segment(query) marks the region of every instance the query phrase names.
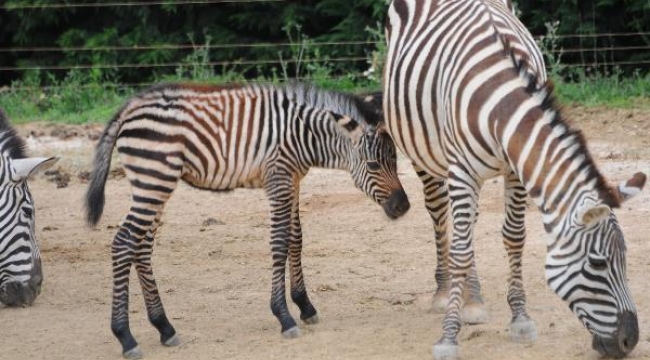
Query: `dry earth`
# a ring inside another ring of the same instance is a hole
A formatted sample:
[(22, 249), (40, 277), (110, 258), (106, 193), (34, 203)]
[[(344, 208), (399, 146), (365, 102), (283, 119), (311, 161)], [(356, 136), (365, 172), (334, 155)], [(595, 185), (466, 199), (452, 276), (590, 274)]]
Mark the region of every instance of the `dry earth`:
[[(354, 188), (347, 173), (322, 170), (313, 171), (304, 181), (301, 192), (301, 213), (305, 240), (303, 262), (310, 295), (320, 313), (321, 323), (302, 327), (303, 336), (294, 340), (282, 340), (278, 325), (269, 308), (271, 262), (268, 241), (268, 204), (261, 190), (240, 190), (219, 195), (182, 186), (169, 204), (156, 245), (154, 263), (165, 307), (184, 344), (176, 348), (159, 346), (157, 332), (148, 323), (137, 281), (132, 281), (131, 325), (147, 359), (431, 359), (431, 346), (440, 337), (442, 316), (428, 312), (434, 286), (434, 247), (430, 220), (422, 205), (421, 185), (405, 159), (400, 160), (401, 178), (413, 205), (409, 214), (397, 221), (388, 221), (381, 209)], [(86, 186), (83, 172), (88, 170), (93, 144), (102, 126), (75, 127), (32, 124), (19, 127), (22, 134), (28, 138), (31, 154), (63, 156), (56, 172), (34, 178), (31, 187), (37, 206), (37, 233), (42, 249), (45, 277), (43, 292), (31, 308), (0, 308), (0, 359), (121, 359), (120, 348), (109, 329), (111, 289), (110, 242), (128, 206), (128, 183), (117, 171), (108, 183), (106, 211), (97, 230), (86, 229), (82, 216), (82, 199)], [(539, 340), (530, 346), (508, 342), (509, 310), (505, 300), (507, 263), (500, 236), (502, 216), (502, 180), (493, 180), (486, 185), (481, 196), (481, 215), (475, 232), (478, 267), (490, 316), (489, 324), (463, 327), (460, 336), (463, 359), (598, 359), (598, 354), (590, 348), (591, 338), (566, 305), (547, 288), (544, 278), (545, 237), (538, 212), (531, 207), (527, 221), (529, 234), (524, 273), (530, 312), (538, 326)], [(650, 171), (650, 110), (569, 109), (568, 114), (586, 134), (594, 157), (610, 180), (619, 182), (637, 171)], [(641, 338), (631, 357), (637, 359), (650, 358), (650, 283), (646, 278), (650, 269), (650, 190), (645, 191), (617, 212), (628, 243), (628, 279), (638, 307)], [(221, 224), (202, 225), (209, 218), (217, 219)], [(297, 307), (290, 305), (297, 318)]]

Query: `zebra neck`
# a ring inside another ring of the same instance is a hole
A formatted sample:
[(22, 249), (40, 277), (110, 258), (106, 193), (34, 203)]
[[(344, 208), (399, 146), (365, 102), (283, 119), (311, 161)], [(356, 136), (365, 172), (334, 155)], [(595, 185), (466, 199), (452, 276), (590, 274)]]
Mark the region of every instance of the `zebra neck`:
[(311, 154), (310, 159), (310, 166), (322, 168), (333, 169), (349, 170), (350, 158), (353, 149), (350, 139), (343, 135), (335, 122), (327, 111), (319, 114), (314, 112), (314, 116), (304, 117), (304, 121), (309, 129), (312, 141), (307, 144), (310, 148), (307, 153)]
[(586, 146), (584, 138), (580, 132), (570, 128), (562, 118), (560, 112), (553, 107), (537, 106), (524, 111), (520, 119), (510, 119), (511, 124), (506, 125), (502, 138), (503, 148), (509, 162), (530, 196), (542, 212), (545, 228), (549, 233), (560, 234), (563, 227), (571, 222), (578, 205), (586, 199), (594, 203), (617, 204), (611, 190), (598, 170)]

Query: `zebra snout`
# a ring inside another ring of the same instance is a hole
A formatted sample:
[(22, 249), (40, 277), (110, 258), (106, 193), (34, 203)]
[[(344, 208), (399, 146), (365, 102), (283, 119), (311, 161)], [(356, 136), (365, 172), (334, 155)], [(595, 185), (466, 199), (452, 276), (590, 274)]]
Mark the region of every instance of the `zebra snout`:
[(617, 321), (618, 329), (614, 336), (610, 338), (604, 338), (594, 334), (593, 338), (592, 347), (602, 355), (615, 358), (623, 358), (634, 349), (638, 341), (638, 337), (639, 333), (637, 315), (631, 312), (627, 311), (620, 314)]
[(383, 204), (383, 208), (385, 212), (389, 218), (394, 219), (398, 218), (405, 214), (410, 208), (410, 204), (407, 196), (404, 190), (401, 187), (400, 189), (394, 190)]
[(5, 284), (0, 289), (0, 302), (8, 306), (16, 307), (21, 306), (28, 306), (32, 304), (40, 292), (40, 284), (34, 286), (20, 282), (14, 281)]

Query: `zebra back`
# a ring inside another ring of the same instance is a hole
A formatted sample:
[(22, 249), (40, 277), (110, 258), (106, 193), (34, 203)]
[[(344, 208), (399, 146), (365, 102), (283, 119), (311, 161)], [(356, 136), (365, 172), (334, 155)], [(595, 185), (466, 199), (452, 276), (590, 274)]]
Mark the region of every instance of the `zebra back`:
[[(158, 179), (146, 186), (170, 193), (175, 186), (175, 179), (180, 178), (196, 188), (215, 190), (229, 190), (239, 187), (260, 187), (269, 173), (279, 171), (294, 174), (300, 179), (312, 166), (350, 170), (357, 186), (381, 204), (396, 190), (401, 188), (396, 172), (396, 153), (391, 138), (383, 131), (383, 116), (377, 107), (357, 96), (318, 88), (310, 84), (294, 82), (285, 85), (251, 84), (218, 86), (214, 85), (173, 83), (157, 85), (139, 94), (127, 102), (108, 124), (98, 144), (86, 204), (87, 220), (90, 225), (97, 224), (104, 205), (104, 189), (113, 147), (125, 158), (123, 164), (127, 172), (133, 172), (139, 184), (141, 176), (148, 175)], [(369, 170), (365, 163), (370, 162), (375, 170)]]

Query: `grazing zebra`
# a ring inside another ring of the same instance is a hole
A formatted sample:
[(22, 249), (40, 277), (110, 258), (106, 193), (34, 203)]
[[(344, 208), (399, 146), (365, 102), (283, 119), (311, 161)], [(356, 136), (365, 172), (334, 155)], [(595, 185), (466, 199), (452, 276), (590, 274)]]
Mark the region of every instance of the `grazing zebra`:
[(292, 299), (301, 311), (300, 319), (309, 324), (317, 322), (317, 313), (307, 295), (301, 267), (302, 236), (299, 215), (299, 183), (311, 167), (318, 167), (349, 170), (356, 185), (382, 207), (389, 218), (397, 218), (409, 210), (409, 203), (397, 175), (395, 146), (380, 125), (381, 114), (355, 96), (320, 90), (312, 86), (297, 83), (281, 86), (251, 84), (225, 87), (183, 84), (168, 84), (155, 87), (131, 99), (108, 124), (98, 144), (86, 204), (88, 222), (93, 225), (99, 221), (104, 205), (104, 189), (113, 147), (116, 146), (131, 186), (132, 204), (128, 215), (115, 236), (112, 247), (114, 285), (111, 329), (123, 347), (123, 355), (128, 358), (139, 358), (141, 353), (129, 329), (128, 312), (128, 282), (131, 265), (135, 264), (150, 321), (159, 330), (163, 345), (177, 345), (179, 340), (164, 311), (152, 271), (151, 260), (153, 242), (164, 206), (181, 179), (198, 188), (220, 191), (243, 187), (264, 188), (270, 201), (273, 271), (271, 310), (280, 322), (283, 337), (299, 337), (299, 330), (288, 310), (285, 295), (285, 265), (288, 256)]
[(4, 112), (0, 109), (0, 302), (8, 306), (26, 306), (31, 305), (40, 292), (40, 288), (43, 280), (39, 247), (35, 237), (34, 203), (27, 184), (27, 180), (30, 174), (46, 169), (56, 162), (58, 158), (27, 158), (25, 152), (26, 145), (11, 126)]
[[(642, 189), (647, 177), (640, 172), (616, 188), (608, 185), (589, 154), (583, 135), (569, 126), (554, 103), (551, 85), (547, 83), (541, 55), (532, 38), (504, 1), (488, 0), (441, 1), (419, 0), (394, 0), (390, 6), (386, 29), (388, 49), (384, 80), (383, 103), (387, 129), (399, 149), (410, 158), (424, 183), (427, 205), (434, 219), (440, 259), (444, 262), (442, 286), (450, 289), (442, 337), (433, 349), (436, 360), (458, 357), (457, 336), (461, 326), (460, 311), (465, 286), (469, 303), (480, 300), (472, 242), (479, 192), (485, 179), (504, 174), (506, 216), (502, 232), (510, 266), (507, 299), (512, 312), (511, 337), (514, 341), (533, 341), (536, 336), (535, 325), (527, 313), (521, 271), (522, 254), (525, 238), (524, 215), (526, 194), (530, 195), (542, 213), (545, 229), (549, 235), (547, 242), (546, 277), (548, 284), (566, 303), (593, 336), (593, 347), (601, 354), (621, 357), (632, 351), (638, 340), (638, 321), (625, 276), (625, 241), (612, 209)], [(451, 213), (451, 244), (446, 244), (447, 208)]]

